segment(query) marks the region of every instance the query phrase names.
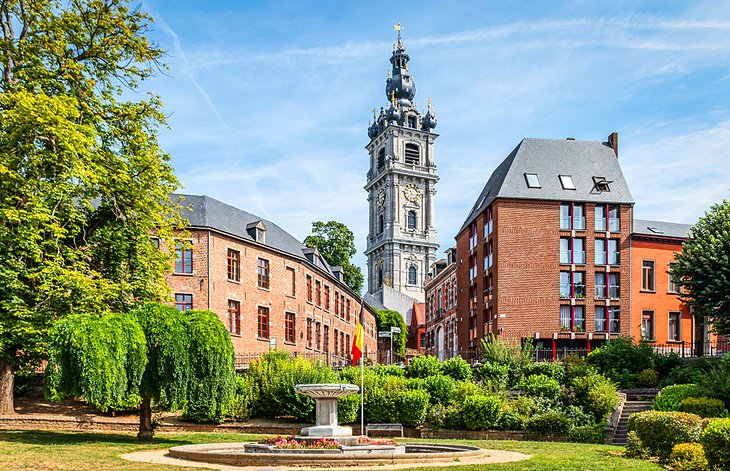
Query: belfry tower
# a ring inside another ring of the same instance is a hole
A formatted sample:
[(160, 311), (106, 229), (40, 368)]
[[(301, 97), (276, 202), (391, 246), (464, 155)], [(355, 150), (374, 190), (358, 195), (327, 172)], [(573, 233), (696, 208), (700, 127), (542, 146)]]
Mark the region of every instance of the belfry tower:
[(388, 104), (380, 109), (379, 115), (373, 108), (374, 122), (368, 127), (370, 167), (364, 189), (368, 192), (369, 212), (369, 232), (365, 254), (368, 258), (368, 293), (387, 307), (405, 313), (394, 304), (404, 305), (408, 297), (424, 303), (423, 283), (430, 266), (434, 261), (438, 247), (435, 223), (435, 185), (438, 180), (434, 155), (436, 117), (429, 98), (426, 112), (420, 113), (414, 100), (416, 88), (408, 66), (410, 58), (402, 41), (399, 23), (395, 28), (399, 33), (390, 60), (392, 67), (389, 71), (385, 89)]

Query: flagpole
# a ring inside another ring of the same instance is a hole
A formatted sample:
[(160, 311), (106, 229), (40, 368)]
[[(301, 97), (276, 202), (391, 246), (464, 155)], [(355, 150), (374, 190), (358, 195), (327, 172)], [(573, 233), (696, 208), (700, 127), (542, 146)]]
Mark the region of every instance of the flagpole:
[(360, 388), (361, 402), (361, 435), (365, 435), (364, 422), (364, 360), (361, 356), (360, 362), (361, 368), (361, 384)]

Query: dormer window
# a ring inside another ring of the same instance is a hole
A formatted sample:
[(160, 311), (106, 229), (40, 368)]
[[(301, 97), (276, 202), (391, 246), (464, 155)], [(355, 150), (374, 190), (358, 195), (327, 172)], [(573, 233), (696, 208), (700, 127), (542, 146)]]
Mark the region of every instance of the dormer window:
[(409, 143), (405, 145), (405, 163), (409, 165), (419, 165), (420, 159), (420, 150), (418, 145)]
[(249, 223), (246, 227), (248, 234), (257, 242), (261, 243), (265, 243), (265, 234), (266, 228), (262, 221), (254, 221), (256, 222)]
[(264, 243), (265, 239), (265, 232), (263, 229), (259, 228), (257, 228), (256, 231), (256, 240), (259, 242)]
[(594, 176), (593, 179), (594, 183), (594, 187), (597, 192), (610, 192), (610, 184), (614, 182), (608, 180), (604, 177), (600, 176)]
[(571, 175), (559, 175), (559, 178), (562, 186), (564, 190), (576, 190), (576, 188)]
[(526, 173), (524, 174), (527, 184), (528, 188), (541, 188), (538, 177), (539, 176), (535, 173)]

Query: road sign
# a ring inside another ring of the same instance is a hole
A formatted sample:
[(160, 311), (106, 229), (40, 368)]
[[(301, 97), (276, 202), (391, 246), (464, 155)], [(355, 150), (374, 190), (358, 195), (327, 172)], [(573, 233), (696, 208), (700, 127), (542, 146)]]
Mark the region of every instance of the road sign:
[(379, 337), (386, 338), (391, 337), (391, 332), (389, 331), (379, 331), (378, 334)]
[(401, 333), (401, 328), (397, 327), (391, 327), (390, 330), (393, 333)]

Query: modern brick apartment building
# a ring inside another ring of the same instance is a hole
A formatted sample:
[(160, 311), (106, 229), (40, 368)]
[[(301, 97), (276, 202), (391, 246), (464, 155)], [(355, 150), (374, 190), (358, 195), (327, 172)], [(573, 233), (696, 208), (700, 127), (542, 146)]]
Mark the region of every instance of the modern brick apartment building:
[(710, 331), (704, 323), (696, 325), (688, 305), (681, 303), (677, 297), (680, 288), (671, 281), (670, 274), (674, 261), (674, 255), (681, 251), (682, 244), (689, 230), (689, 225), (635, 219), (632, 235), (632, 314), (631, 332), (633, 337), (655, 341), (659, 344), (678, 344), (690, 342), (694, 339), (710, 340)]
[(456, 257), (458, 342), (461, 352), (478, 352), (480, 339), (491, 333), (513, 338), (533, 338), (538, 347), (583, 346), (590, 348), (607, 338), (631, 334), (629, 293), (631, 277), (630, 240), (633, 200), (618, 162), (618, 136), (613, 132), (607, 142), (537, 139), (524, 139), (493, 172), (456, 237)]
[(442, 359), (457, 356), (459, 348), (457, 334), (457, 327), (458, 321), (456, 309), (457, 291), (456, 268), (456, 248), (451, 248), (446, 251), (446, 258), (438, 260), (434, 263), (425, 283), (426, 302), (425, 311), (426, 324), (425, 333), (425, 352), (432, 353)]
[[(308, 248), (275, 224), (206, 196), (183, 195), (182, 205), (191, 208), (182, 215), (189, 221), (187, 243), (179, 243), (176, 248), (176, 263), (167, 280), (173, 292), (175, 306), (182, 310), (207, 309), (217, 313), (230, 332), (235, 351), (239, 357), (251, 357), (274, 348), (321, 358), (333, 364), (348, 363), (360, 308), (360, 297), (343, 282), (341, 268), (329, 266), (314, 249)], [(366, 305), (364, 313), (364, 357), (375, 357), (377, 348), (374, 312)]]

